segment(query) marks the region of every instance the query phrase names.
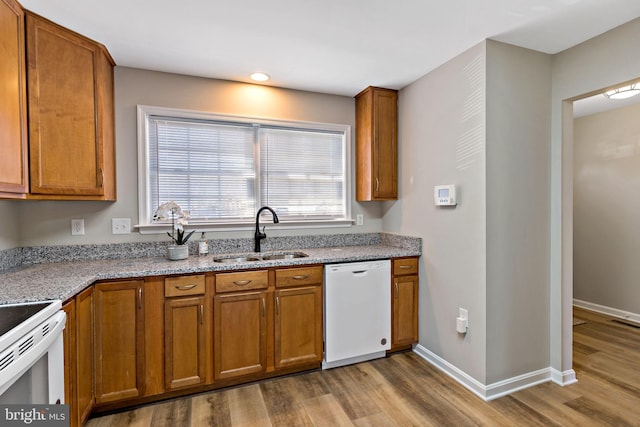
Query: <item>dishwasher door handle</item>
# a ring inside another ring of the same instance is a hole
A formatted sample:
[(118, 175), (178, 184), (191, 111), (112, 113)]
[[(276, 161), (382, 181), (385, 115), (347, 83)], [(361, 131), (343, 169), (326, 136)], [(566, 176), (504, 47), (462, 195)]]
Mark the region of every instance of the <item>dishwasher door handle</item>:
[(367, 270), (359, 270), (355, 271), (352, 271), (352, 274), (357, 275), (362, 275), (367, 273), (369, 271)]

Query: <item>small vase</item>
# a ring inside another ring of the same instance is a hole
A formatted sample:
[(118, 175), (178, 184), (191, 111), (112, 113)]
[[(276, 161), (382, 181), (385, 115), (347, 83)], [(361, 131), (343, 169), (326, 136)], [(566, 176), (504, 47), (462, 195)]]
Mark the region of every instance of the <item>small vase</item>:
[(167, 251), (167, 256), (169, 260), (180, 260), (187, 259), (189, 254), (189, 248), (187, 244), (183, 245), (172, 245), (168, 246)]

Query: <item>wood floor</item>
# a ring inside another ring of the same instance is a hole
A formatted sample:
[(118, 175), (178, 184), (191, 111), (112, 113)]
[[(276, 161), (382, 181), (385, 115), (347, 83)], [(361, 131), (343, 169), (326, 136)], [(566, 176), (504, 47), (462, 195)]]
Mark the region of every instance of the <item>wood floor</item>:
[(573, 316), (586, 322), (574, 327), (574, 366), (578, 379), (578, 384), (563, 387), (550, 383), (539, 385), (490, 402), (485, 402), (410, 351), (386, 358), (351, 366), (272, 380), (151, 405), (131, 411), (91, 419), (87, 425), (91, 427), (126, 426), (427, 426), (640, 426), (640, 329), (614, 322), (612, 318), (576, 308)]

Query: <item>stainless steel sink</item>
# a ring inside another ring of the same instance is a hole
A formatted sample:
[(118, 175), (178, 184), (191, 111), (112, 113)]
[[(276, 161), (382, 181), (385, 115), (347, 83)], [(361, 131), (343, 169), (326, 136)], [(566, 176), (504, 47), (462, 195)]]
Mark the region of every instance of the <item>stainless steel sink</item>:
[(271, 254), (262, 256), (263, 261), (264, 260), (273, 260), (290, 259), (306, 257), (308, 256), (307, 254), (299, 252), (291, 252), (293, 253)]
[(219, 263), (237, 263), (246, 262), (259, 261), (262, 259), (261, 258), (250, 256), (252, 257), (245, 257), (239, 256), (241, 257), (228, 257), (214, 258), (213, 261)]
[(220, 263), (236, 263), (251, 262), (275, 260), (291, 259), (307, 257), (308, 255), (302, 252), (285, 252), (281, 253), (272, 253), (243, 255), (231, 256), (227, 256), (217, 257), (213, 259), (213, 262)]

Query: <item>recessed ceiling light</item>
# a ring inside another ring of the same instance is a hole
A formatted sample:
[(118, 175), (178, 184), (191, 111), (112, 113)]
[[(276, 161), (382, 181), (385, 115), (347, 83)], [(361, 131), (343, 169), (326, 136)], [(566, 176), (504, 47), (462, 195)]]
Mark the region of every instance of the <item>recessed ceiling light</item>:
[(604, 96), (611, 99), (624, 99), (640, 94), (640, 83), (635, 83), (630, 85), (618, 88), (608, 91), (604, 92)]
[(259, 81), (261, 82), (269, 80), (269, 75), (259, 72), (255, 72), (257, 73), (252, 73), (250, 76), (251, 79), (255, 81)]

